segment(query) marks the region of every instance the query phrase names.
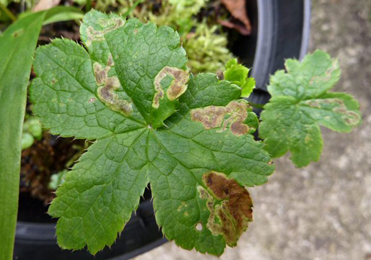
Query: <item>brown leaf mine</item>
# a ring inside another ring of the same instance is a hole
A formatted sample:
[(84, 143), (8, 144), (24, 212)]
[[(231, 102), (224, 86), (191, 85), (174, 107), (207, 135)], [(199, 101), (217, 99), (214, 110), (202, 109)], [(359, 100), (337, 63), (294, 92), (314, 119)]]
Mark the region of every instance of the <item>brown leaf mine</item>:
[(215, 235), (223, 235), (228, 246), (236, 246), (238, 240), (241, 235), (248, 227), (249, 222), (253, 221), (253, 203), (249, 193), (246, 189), (238, 184), (235, 180), (227, 178), (224, 174), (212, 171), (203, 175), (203, 181), (212, 195), (202, 187), (197, 187), (201, 198), (207, 200), (206, 205), (210, 212), (210, 213), (206, 227)]
[(108, 107), (113, 110), (121, 113), (126, 117), (131, 115), (133, 110), (132, 103), (127, 100), (120, 99), (116, 92), (120, 88), (120, 83), (117, 77), (108, 77), (108, 73), (111, 68), (113, 64), (111, 56), (109, 59), (108, 65), (104, 68), (97, 62), (93, 65), (96, 81), (98, 85), (102, 85), (100, 86), (97, 91), (98, 98)]
[(104, 39), (104, 35), (109, 32), (117, 29), (125, 24), (124, 20), (120, 18), (115, 18), (113, 19), (102, 19), (97, 22), (104, 26), (104, 29), (100, 30), (96, 30), (92, 27), (90, 25), (87, 29), (87, 39), (88, 37), (86, 44), (89, 48), (93, 41), (103, 41)]
[(332, 62), (332, 66), (325, 71), (325, 76), (313, 76), (310, 80), (309, 84), (312, 85), (316, 85), (322, 82), (326, 82), (330, 80), (333, 76), (333, 73), (337, 70), (339, 69), (339, 65), (337, 60), (335, 60)]
[[(310, 100), (303, 102), (307, 105), (314, 108), (318, 108), (320, 109), (325, 107), (326, 106), (333, 106), (332, 111), (341, 115), (345, 123), (346, 124), (350, 126), (354, 126), (358, 124), (360, 120), (361, 120), (360, 115), (353, 111), (348, 110), (346, 106), (342, 100), (337, 98), (329, 98), (325, 99), (322, 99)], [(325, 119), (326, 121), (326, 117), (324, 117)]]
[(210, 106), (203, 108), (195, 109), (191, 111), (191, 120), (202, 123), (205, 128), (206, 129), (221, 128), (220, 131), (221, 132), (225, 131), (229, 125), (231, 131), (234, 135), (239, 136), (249, 133), (249, 126), (244, 123), (248, 115), (248, 111), (249, 105), (242, 100), (231, 101), (226, 107), (218, 106)]
[(187, 83), (189, 79), (189, 75), (188, 71), (187, 71), (172, 67), (164, 67), (156, 76), (154, 81), (154, 85), (156, 92), (152, 104), (152, 108), (159, 108), (160, 100), (164, 98), (165, 94), (165, 90), (161, 84), (162, 80), (167, 76), (171, 76), (173, 79), (169, 87), (167, 87), (166, 93), (168, 100), (172, 101), (178, 98), (186, 91), (187, 87)]

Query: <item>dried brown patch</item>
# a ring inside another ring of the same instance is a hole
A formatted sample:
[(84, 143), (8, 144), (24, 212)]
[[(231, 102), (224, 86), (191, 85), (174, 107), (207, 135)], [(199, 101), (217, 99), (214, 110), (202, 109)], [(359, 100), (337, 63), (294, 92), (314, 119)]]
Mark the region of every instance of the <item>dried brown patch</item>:
[(120, 88), (120, 83), (117, 77), (109, 77), (108, 75), (110, 68), (112, 67), (108, 65), (113, 63), (111, 55), (108, 60), (108, 64), (104, 69), (100, 64), (96, 62), (93, 66), (94, 68), (94, 72), (97, 84), (102, 86), (98, 88), (97, 94), (99, 99), (104, 103), (112, 110), (117, 111), (121, 113), (125, 116), (130, 116), (133, 110), (132, 103), (127, 100), (120, 99), (116, 92)]
[(224, 236), (226, 243), (230, 246), (236, 246), (238, 240), (242, 233), (247, 229), (248, 225), (253, 219), (253, 203), (249, 193), (246, 189), (238, 184), (235, 180), (227, 178), (224, 174), (215, 172), (210, 172), (203, 175), (203, 181), (210, 191), (215, 196), (211, 196), (205, 189), (199, 187), (200, 198), (207, 199), (207, 206), (210, 211), (210, 215), (208, 221), (207, 226), (213, 234), (220, 234)]
[(332, 76), (333, 72), (334, 72), (339, 69), (339, 65), (337, 60), (334, 60), (331, 67), (325, 71), (324, 76), (323, 75), (317, 76), (313, 76), (310, 80), (309, 84), (312, 85), (316, 85), (321, 83), (322, 82), (326, 82), (332, 79), (333, 75)]
[(242, 100), (240, 101), (235, 100), (230, 102), (226, 107), (216, 106), (211, 106), (203, 108), (195, 109), (191, 111), (191, 120), (202, 123), (205, 128), (206, 129), (221, 128), (220, 131), (221, 132), (225, 131), (229, 125), (231, 131), (234, 135), (239, 136), (249, 133), (249, 127), (244, 122), (248, 116), (248, 104)]
[(346, 124), (350, 126), (354, 126), (358, 124), (360, 120), (361, 119), (359, 114), (353, 111), (348, 110), (348, 109), (342, 100), (337, 98), (329, 98), (327, 99), (322, 99), (310, 100), (303, 102), (307, 105), (314, 108), (323, 108), (323, 105), (329, 104), (334, 106), (332, 109), (333, 112), (337, 113), (342, 115), (342, 118)]
[(246, 11), (246, 5), (245, 0), (221, 0), (221, 1), (236, 20), (233, 21), (219, 20), (219, 23), (229, 28), (233, 28), (237, 30), (243, 35), (247, 35), (251, 34), (252, 27)]
[(35, 140), (33, 146), (30, 148), (22, 151), (21, 164), (21, 175), (20, 192), (29, 192), (32, 197), (37, 198), (44, 201), (45, 205), (49, 203), (55, 196), (54, 192), (48, 188), (50, 181), (51, 175), (58, 173), (72, 166), (88, 146), (88, 144), (83, 140), (75, 140), (72, 138), (58, 138), (57, 136), (53, 136), (48, 133), (44, 132), (41, 140)]
[(170, 85), (167, 89), (166, 93), (169, 100), (172, 101), (178, 98), (186, 91), (187, 87), (187, 83), (189, 79), (189, 75), (188, 71), (187, 71), (172, 67), (164, 67), (157, 75), (154, 80), (154, 84), (156, 92), (152, 103), (152, 107), (157, 108), (159, 107), (160, 100), (164, 98), (165, 92), (161, 85), (161, 81), (167, 76), (171, 76), (173, 79)]
[(99, 21), (101, 24), (105, 26), (105, 29), (101, 30), (96, 30), (92, 27), (90, 25), (87, 29), (87, 36), (88, 40), (87, 40), (86, 44), (89, 48), (93, 41), (102, 41), (105, 39), (104, 37), (107, 33), (117, 29), (117, 28), (121, 27), (126, 23), (120, 18), (115, 18), (113, 19), (105, 20), (103, 19)]

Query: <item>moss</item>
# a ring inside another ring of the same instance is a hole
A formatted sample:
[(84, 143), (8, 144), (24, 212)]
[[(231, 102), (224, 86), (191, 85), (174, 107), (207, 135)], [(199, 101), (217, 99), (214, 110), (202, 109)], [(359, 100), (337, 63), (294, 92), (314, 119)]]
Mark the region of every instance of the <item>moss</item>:
[(225, 68), (225, 64), (227, 64), (229, 60), (235, 58), (227, 47), (228, 41), (225, 33), (222, 33), (220, 26), (216, 25), (210, 27), (204, 22), (197, 25), (196, 31), (187, 35), (183, 42), (188, 55), (189, 60), (188, 65), (192, 72), (196, 73), (203, 72), (222, 72)]
[[(147, 0), (133, 10), (128, 16), (135, 17), (144, 22), (151, 21), (160, 26), (165, 25), (169, 26), (178, 31), (181, 38), (181, 41), (188, 54), (188, 66), (193, 73), (208, 72), (222, 72), (225, 68), (225, 64), (234, 57), (227, 47), (228, 42), (226, 33), (222, 32), (222, 27), (214, 21), (205, 21), (199, 22), (196, 17), (202, 9), (207, 7), (209, 0)], [(131, 7), (135, 4), (136, 0), (97, 0), (94, 7), (95, 8), (102, 11), (114, 10), (119, 13), (123, 14), (129, 11)], [(87, 0), (78, 0), (81, 5)]]

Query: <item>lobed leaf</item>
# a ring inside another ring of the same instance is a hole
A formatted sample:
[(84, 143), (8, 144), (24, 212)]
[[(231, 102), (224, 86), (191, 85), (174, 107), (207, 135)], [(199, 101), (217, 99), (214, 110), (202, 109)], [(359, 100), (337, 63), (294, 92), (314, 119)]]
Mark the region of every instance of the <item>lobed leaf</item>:
[(184, 248), (219, 255), (224, 251), (225, 245), (235, 246), (240, 236), (247, 228), (252, 219), (252, 200), (245, 187), (264, 184), (274, 168), (261, 142), (256, 142), (250, 134), (257, 128), (257, 118), (245, 100), (240, 100), (241, 88), (231, 82), (218, 80), (215, 74), (190, 75), (185, 65), (187, 61), (184, 50), (180, 47), (178, 34), (168, 27), (157, 28), (153, 23), (143, 24), (136, 19), (125, 20), (116, 15), (106, 15), (92, 10), (85, 17), (81, 29), (82, 39), (88, 50), (68, 40), (55, 40), (49, 45), (38, 49), (35, 62), (35, 71), (37, 75), (31, 86), (31, 99), (34, 104), (34, 112), (52, 133), (79, 138), (97, 139), (66, 176), (64, 181), (57, 191), (57, 197), (50, 206), (49, 214), (59, 218), (57, 226), (58, 244), (65, 249), (82, 249), (86, 244), (90, 252), (94, 254), (105, 246), (112, 244), (138, 206), (139, 200), (149, 182), (151, 186), (157, 222), (166, 237)]
[(224, 79), (229, 81), (241, 87), (242, 89), (241, 97), (245, 98), (249, 97), (255, 87), (256, 84), (255, 79), (248, 76), (250, 70), (246, 67), (238, 63), (237, 59), (233, 59), (228, 62), (226, 66), (226, 70), (224, 72)]
[(287, 60), (285, 64), (287, 72), (279, 71), (271, 77), (271, 81), (268, 89), (272, 97), (269, 103), (265, 106), (261, 116), (260, 136), (265, 139), (265, 149), (269, 152), (272, 157), (279, 157), (290, 151), (292, 156), (292, 160), (297, 167), (305, 166), (314, 161), (318, 161), (321, 154), (323, 142), (319, 125), (324, 126), (338, 132), (349, 132), (362, 121), (358, 102), (349, 95), (344, 93), (334, 93), (328, 92), (338, 81), (340, 77), (340, 69), (337, 61), (330, 58), (328, 54), (322, 51), (317, 51), (312, 54), (307, 56), (301, 63), (296, 60)]

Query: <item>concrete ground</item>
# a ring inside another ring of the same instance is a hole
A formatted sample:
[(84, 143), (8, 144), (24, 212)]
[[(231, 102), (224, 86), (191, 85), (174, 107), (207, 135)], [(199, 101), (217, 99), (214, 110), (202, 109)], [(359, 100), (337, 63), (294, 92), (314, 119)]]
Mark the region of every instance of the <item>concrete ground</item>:
[[(254, 221), (240, 240), (238, 248), (228, 248), (220, 259), (225, 260), (363, 260), (371, 260), (371, 94), (371, 0), (313, 0), (313, 8), (311, 49), (324, 49), (339, 59), (343, 72), (342, 82), (336, 86), (335, 91), (345, 91), (355, 96), (360, 102), (364, 123), (350, 134), (339, 134), (323, 128), (324, 145), (323, 154), (320, 162), (303, 169), (297, 169), (293, 167), (287, 156), (276, 161), (277, 170), (266, 185), (250, 189), (254, 200)], [(173, 243), (168, 243), (136, 258), (136, 260), (199, 260), (209, 260), (218, 258), (180, 249)]]

